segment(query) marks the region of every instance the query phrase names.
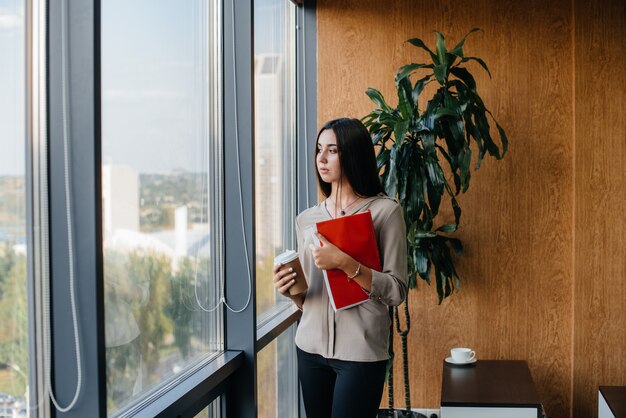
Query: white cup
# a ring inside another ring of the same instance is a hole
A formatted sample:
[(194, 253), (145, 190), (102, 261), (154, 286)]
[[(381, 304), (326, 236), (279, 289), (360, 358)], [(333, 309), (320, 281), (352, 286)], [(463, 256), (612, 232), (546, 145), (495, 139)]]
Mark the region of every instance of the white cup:
[(469, 362), (475, 360), (476, 356), (475, 352), (469, 348), (458, 347), (451, 349), (451, 356), (454, 361), (458, 363), (464, 363)]

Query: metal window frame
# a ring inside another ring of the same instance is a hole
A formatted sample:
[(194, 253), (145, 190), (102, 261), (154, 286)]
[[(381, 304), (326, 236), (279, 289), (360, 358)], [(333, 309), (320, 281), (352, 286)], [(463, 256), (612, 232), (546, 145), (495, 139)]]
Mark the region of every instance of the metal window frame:
[(297, 134), (298, 142), (297, 146), (298, 176), (298, 212), (317, 204), (317, 183), (314, 174), (313, 156), (317, 130), (317, 43), (316, 12), (316, 0), (306, 0), (302, 6), (298, 7), (297, 20), (297, 46), (296, 51), (297, 95)]
[[(297, 134), (298, 142), (296, 151), (298, 164), (297, 174), (298, 182), (298, 213), (314, 205), (317, 200), (317, 186), (316, 179), (313, 173), (313, 159), (317, 128), (317, 31), (316, 0), (306, 0), (298, 7), (297, 18), (297, 36), (296, 59), (297, 89), (296, 97), (297, 103)], [(300, 390), (299, 391), (299, 413), (301, 418), (307, 418)]]
[[(69, 59), (67, 77), (70, 147), (70, 186), (74, 235), (75, 273), (78, 325), (80, 338), (83, 381), (79, 401), (72, 410), (62, 413), (51, 406), (52, 416), (63, 417), (106, 416), (104, 328), (104, 308), (103, 304), (100, 165), (99, 64), (99, 3), (94, 0), (80, 2), (67, 2), (67, 51)], [(68, 247), (64, 179), (61, 56), (61, 2), (49, 2), (48, 7), (48, 147), (49, 219), (48, 226), (49, 276), (43, 275), (42, 280), (49, 278), (50, 292), (52, 363), (51, 383), (54, 394), (62, 406), (68, 405), (73, 398), (77, 380), (72, 313), (70, 309)]]
[(29, 411), (36, 411), (39, 417), (50, 417), (49, 403), (42, 401), (44, 396), (43, 331), (41, 325), (43, 321), (42, 299), (43, 251), (41, 230), (46, 226), (47, 214), (42, 213), (41, 201), (47, 198), (46, 188), (47, 180), (47, 160), (41, 151), (47, 149), (47, 82), (46, 59), (47, 54), (46, 43), (47, 35), (46, 6), (44, 0), (26, 0), (25, 4), (26, 74), (26, 130), (25, 153), (26, 159), (25, 172), (26, 182), (27, 278), (29, 356)]
[[(246, 303), (249, 291), (250, 299), (244, 311), (237, 313), (227, 310), (225, 314), (225, 341), (227, 350), (240, 350), (245, 353), (242, 365), (232, 378), (226, 396), (222, 397), (222, 415), (228, 417), (254, 418), (257, 414), (256, 401), (256, 286), (254, 270), (255, 263), (254, 184), (254, 103), (253, 8), (252, 0), (242, 1), (223, 1), (223, 25), (224, 123), (224, 161), (233, 163), (224, 165), (225, 195), (224, 225), (225, 231), (225, 297), (231, 308), (242, 309)], [(241, 180), (241, 194), (238, 188)], [(244, 248), (244, 233), (246, 240)]]

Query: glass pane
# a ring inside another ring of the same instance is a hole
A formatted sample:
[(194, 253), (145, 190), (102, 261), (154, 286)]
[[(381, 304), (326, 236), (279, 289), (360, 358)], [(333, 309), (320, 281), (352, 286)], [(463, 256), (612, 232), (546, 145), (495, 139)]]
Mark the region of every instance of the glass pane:
[(222, 348), (221, 309), (217, 310), (221, 239), (220, 217), (221, 185), (219, 118), (217, 114), (221, 92), (219, 85), (219, 54), (220, 32), (217, 2), (162, 0), (107, 0), (102, 3), (102, 207), (104, 247), (105, 319), (108, 414), (112, 413), (186, 371)]
[(258, 418), (298, 418), (298, 385), (296, 363), (296, 355), (294, 341), (296, 325), (294, 324), (271, 343), (258, 353), (257, 358), (258, 374), (257, 378), (258, 402)]
[(24, 0), (0, 0), (0, 206), (0, 416), (23, 417), (28, 415), (29, 367), (28, 343), (26, 226), (25, 147), (26, 140), (25, 133), (25, 35)]
[(194, 418), (220, 418), (220, 404), (222, 398), (218, 397), (208, 406), (197, 414)]
[(295, 114), (295, 7), (291, 2), (282, 0), (255, 0), (254, 5), (254, 28), (255, 120), (256, 241), (257, 321), (262, 323), (271, 313), (273, 307), (288, 300), (279, 295), (272, 285), (272, 270), (274, 256), (288, 249), (295, 249), (295, 234), (293, 226), (295, 214)]

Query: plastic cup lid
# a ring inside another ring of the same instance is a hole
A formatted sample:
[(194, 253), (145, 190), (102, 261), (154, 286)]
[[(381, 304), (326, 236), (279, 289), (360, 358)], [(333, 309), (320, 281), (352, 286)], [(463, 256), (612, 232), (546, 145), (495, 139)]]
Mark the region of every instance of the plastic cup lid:
[(274, 261), (274, 265), (283, 264), (285, 264), (292, 261), (298, 257), (298, 253), (296, 251), (292, 250), (288, 250), (283, 253), (275, 257)]

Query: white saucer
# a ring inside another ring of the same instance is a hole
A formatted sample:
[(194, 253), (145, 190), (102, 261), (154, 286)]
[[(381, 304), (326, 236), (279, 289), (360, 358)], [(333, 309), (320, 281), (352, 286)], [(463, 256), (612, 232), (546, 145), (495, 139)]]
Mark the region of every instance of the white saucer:
[(465, 362), (458, 362), (452, 359), (454, 358), (451, 357), (447, 357), (445, 360), (445, 362), (449, 364), (461, 366), (462, 365), (469, 365), (473, 364), (477, 362), (477, 359), (475, 358), (469, 361)]

